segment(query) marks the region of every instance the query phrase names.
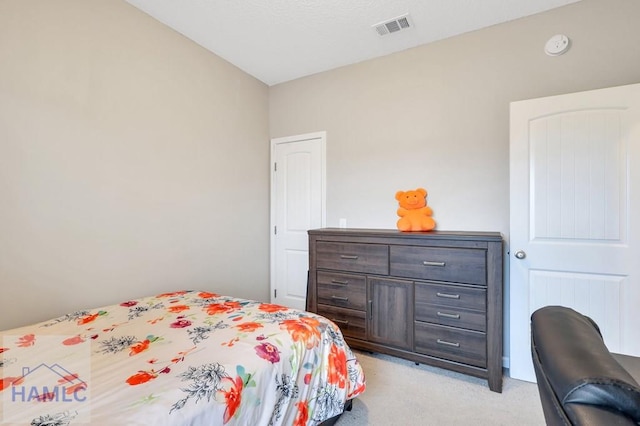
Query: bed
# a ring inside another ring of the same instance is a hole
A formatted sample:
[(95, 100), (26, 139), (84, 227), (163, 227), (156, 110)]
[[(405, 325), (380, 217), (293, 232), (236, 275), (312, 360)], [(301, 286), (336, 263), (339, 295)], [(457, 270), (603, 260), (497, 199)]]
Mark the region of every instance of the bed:
[(2, 400), (0, 424), (56, 425), (93, 424), (139, 425), (311, 425), (332, 423), (365, 388), (364, 372), (335, 324), (321, 316), (276, 305), (199, 291), (178, 291), (123, 302), (119, 304), (76, 312), (42, 323), (0, 332), (0, 393)]

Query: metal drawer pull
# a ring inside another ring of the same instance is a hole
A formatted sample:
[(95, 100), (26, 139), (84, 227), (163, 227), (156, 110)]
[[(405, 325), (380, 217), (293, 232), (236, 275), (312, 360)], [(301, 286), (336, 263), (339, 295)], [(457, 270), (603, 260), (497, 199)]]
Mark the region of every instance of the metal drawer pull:
[(423, 265), (428, 266), (434, 266), (443, 267), (445, 266), (445, 262), (424, 261), (423, 261)]
[(356, 255), (340, 255), (340, 258), (343, 259), (347, 259), (354, 260), (358, 259), (358, 256)]
[(460, 314), (452, 314), (438, 311), (437, 314), (437, 316), (454, 319), (460, 319)]
[(437, 339), (437, 343), (443, 345), (455, 347), (460, 347), (460, 343), (456, 343), (445, 341), (446, 340)]
[(347, 280), (341, 280), (333, 279), (332, 278), (331, 283), (336, 284), (344, 285), (348, 285), (349, 281)]
[(336, 300), (347, 302), (348, 301), (348, 297), (344, 297), (332, 295), (331, 298), (331, 299)]
[(332, 318), (331, 320), (335, 323), (345, 326), (348, 326), (349, 322), (350, 321), (343, 320)]
[(436, 295), (439, 297), (453, 299), (459, 299), (461, 295), (457, 294), (450, 294), (437, 292)]

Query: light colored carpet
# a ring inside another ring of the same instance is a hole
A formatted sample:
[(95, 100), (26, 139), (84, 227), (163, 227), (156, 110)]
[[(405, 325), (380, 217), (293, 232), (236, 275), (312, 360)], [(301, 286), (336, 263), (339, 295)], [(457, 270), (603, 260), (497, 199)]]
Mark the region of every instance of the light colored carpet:
[(335, 426), (428, 426), (433, 425), (444, 426), (448, 425), (507, 426), (543, 426), (545, 423), (537, 388), (535, 384), (504, 377), (502, 394), (490, 391), (485, 380), (464, 375), (384, 355), (354, 351), (365, 372), (367, 388), (364, 394), (354, 400), (352, 411), (344, 413)]

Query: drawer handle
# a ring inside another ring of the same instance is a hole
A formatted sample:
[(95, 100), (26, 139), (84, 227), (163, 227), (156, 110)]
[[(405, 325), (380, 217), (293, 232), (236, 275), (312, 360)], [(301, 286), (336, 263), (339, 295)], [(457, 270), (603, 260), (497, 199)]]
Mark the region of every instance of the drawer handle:
[(432, 266), (443, 267), (446, 265), (445, 262), (426, 261), (423, 261), (423, 265), (426, 266)]
[(355, 260), (359, 258), (358, 257), (357, 255), (340, 255), (340, 258), (343, 259)]
[(437, 314), (437, 316), (446, 318), (455, 319), (460, 319), (460, 314), (454, 314), (443, 312), (438, 311)]
[(438, 339), (437, 338), (437, 343), (442, 345), (456, 347), (456, 348), (460, 347), (460, 343), (449, 342), (444, 340)]
[(331, 299), (336, 300), (347, 302), (348, 301), (348, 297), (345, 297), (332, 295), (331, 298)]
[(349, 322), (350, 321), (343, 320), (332, 318), (331, 320), (335, 323), (345, 326), (348, 326)]
[(437, 297), (453, 299), (459, 299), (461, 295), (457, 294), (451, 294), (438, 292), (436, 293)]
[(348, 285), (349, 281), (347, 280), (341, 280), (333, 279), (332, 278), (331, 283), (335, 284), (344, 285)]

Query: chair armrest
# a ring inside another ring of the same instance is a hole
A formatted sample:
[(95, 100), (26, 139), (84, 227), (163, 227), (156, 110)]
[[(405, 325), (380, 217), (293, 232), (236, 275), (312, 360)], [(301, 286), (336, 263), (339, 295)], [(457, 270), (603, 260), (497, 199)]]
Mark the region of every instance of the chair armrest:
[(566, 408), (570, 404), (582, 404), (610, 408), (623, 414), (640, 423), (640, 386), (631, 376), (613, 357), (606, 347), (596, 324), (589, 318), (569, 308), (557, 306), (549, 306), (532, 313), (532, 339), (542, 368), (559, 401)]

